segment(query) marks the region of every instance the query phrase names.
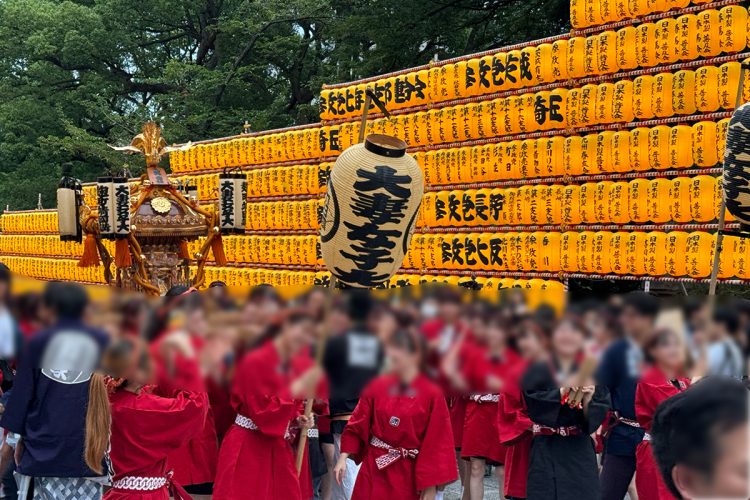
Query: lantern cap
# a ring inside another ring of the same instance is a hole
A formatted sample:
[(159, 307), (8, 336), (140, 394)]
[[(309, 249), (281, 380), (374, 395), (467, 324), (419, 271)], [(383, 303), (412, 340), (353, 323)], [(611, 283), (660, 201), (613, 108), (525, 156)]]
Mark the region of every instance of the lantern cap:
[(407, 147), (406, 143), (402, 140), (392, 136), (377, 134), (371, 134), (366, 137), (364, 144), (365, 149), (378, 155), (393, 158), (400, 158), (405, 155)]

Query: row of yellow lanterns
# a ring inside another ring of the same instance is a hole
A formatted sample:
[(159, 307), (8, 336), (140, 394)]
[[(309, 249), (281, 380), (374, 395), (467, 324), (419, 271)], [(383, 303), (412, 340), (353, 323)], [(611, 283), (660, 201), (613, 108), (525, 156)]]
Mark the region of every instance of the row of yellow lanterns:
[[(369, 82), (333, 89), (322, 89), (320, 96), (321, 120), (345, 119), (361, 115), (365, 91), (369, 88), (392, 110), (407, 108), (558, 82), (674, 63), (740, 52), (747, 46), (748, 11), (744, 7), (733, 5), (719, 10), (710, 9), (697, 13), (624, 27), (616, 31), (607, 31), (586, 37), (578, 36), (510, 51), (497, 53)], [(418, 85), (419, 90), (403, 95), (403, 91)]]
[(307, 230), (319, 228), (318, 215), (323, 199), (311, 199), (302, 201), (276, 201), (247, 203), (247, 229), (252, 230)]
[[(574, 130), (578, 128), (684, 115), (733, 109), (741, 70), (740, 62), (729, 62), (718, 67), (710, 66), (696, 70), (681, 70), (674, 73), (662, 73), (597, 84), (591, 84), (569, 89), (562, 88), (434, 109), (373, 120), (367, 124), (367, 133), (382, 133), (402, 138), (412, 147), (435, 145), (553, 130)], [(339, 142), (343, 149), (357, 142), (359, 125), (353, 121), (339, 125)], [(750, 99), (750, 82), (746, 81), (744, 100)]]
[[(222, 237), (224, 250), (228, 262), (241, 263), (295, 265), (324, 265), (319, 250), (319, 235), (274, 235), (270, 236), (248, 235), (231, 235)], [(198, 252), (203, 244), (203, 238), (189, 243), (188, 246), (191, 254)]]
[(57, 233), (58, 229), (57, 212), (47, 210), (44, 211), (5, 212), (0, 217), (3, 233), (7, 234), (20, 233)]
[[(733, 109), (741, 68), (740, 62), (729, 62), (719, 66), (708, 66), (693, 70), (681, 70), (674, 73), (662, 73), (568, 89), (562, 88), (434, 109), (373, 120), (367, 124), (367, 133), (383, 133), (400, 137), (413, 147), (441, 144), (551, 130), (572, 130), (581, 127), (619, 123)], [(304, 160), (333, 156), (358, 141), (359, 123), (348, 122), (340, 125), (318, 127), (193, 146), (187, 150), (173, 153), (170, 160), (173, 172), (180, 173), (229, 167)], [(750, 81), (745, 88), (745, 101), (750, 95)]]
[(663, 125), (650, 128), (641, 127), (629, 130), (607, 131), (579, 136), (555, 136), (413, 153), (414, 157), (422, 167), (427, 185), (440, 185), (546, 177), (570, 176), (686, 168), (694, 166), (713, 167), (722, 161), (729, 118), (718, 122), (702, 121), (691, 126), (681, 125), (671, 127)]
[[(540, 232), (473, 233), (449, 234), (415, 234), (403, 266), (407, 269), (424, 269), (563, 272), (610, 275), (661, 276), (704, 278), (710, 276), (716, 234), (701, 231), (689, 232), (628, 232), (592, 231)], [(725, 237), (719, 277), (750, 279), (750, 244), (745, 238)]]
[[(604, 224), (709, 222), (716, 219), (721, 199), (721, 178), (701, 175), (693, 177), (638, 179), (627, 181), (605, 181), (575, 185), (530, 185), (506, 188), (437, 191), (425, 193), (417, 222), (419, 227), (468, 227), (494, 225)], [(730, 221), (734, 218), (727, 212), (725, 220)]]
[(570, 20), (573, 28), (580, 29), (625, 20), (656, 13), (666, 12), (670, 10), (687, 8), (691, 3), (697, 5), (710, 3), (714, 0), (578, 0), (570, 0)]
[[(556, 136), (412, 153), (422, 167), (426, 185), (438, 185), (506, 180), (540, 177), (570, 176), (613, 172), (622, 173), (673, 168), (702, 167), (713, 167), (722, 161), (729, 118), (716, 122), (702, 121), (692, 125), (664, 126), (618, 131), (607, 131), (580, 136)], [(315, 164), (248, 170), (248, 197), (296, 195), (318, 195), (325, 191), (325, 183), (332, 163)], [(212, 200), (218, 197), (218, 174), (204, 174), (180, 178), (197, 185), (200, 200)]]
[[(42, 234), (2, 234), (0, 237), (0, 254), (5, 255), (11, 254), (77, 258), (83, 253), (83, 244), (72, 241), (61, 241), (59, 236), (55, 234), (48, 235)], [(101, 239), (102, 243), (113, 256), (114, 253), (114, 241)]]
[(89, 283), (105, 284), (103, 275), (102, 268), (97, 266), (87, 267), (78, 267), (78, 260), (66, 259), (61, 259), (38, 257), (3, 256), (2, 260), (14, 273), (31, 278), (49, 280), (78, 281)]

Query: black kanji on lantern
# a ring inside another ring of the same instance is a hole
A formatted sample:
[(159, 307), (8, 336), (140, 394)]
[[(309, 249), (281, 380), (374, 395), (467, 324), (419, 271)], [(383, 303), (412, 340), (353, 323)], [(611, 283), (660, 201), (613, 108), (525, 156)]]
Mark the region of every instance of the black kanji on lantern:
[(492, 67), (491, 69), (493, 86), (500, 86), (504, 84), (504, 77), (506, 72), (506, 68), (503, 60), (495, 56), (492, 59)]
[(445, 202), (439, 198), (435, 198), (435, 214), (436, 220), (442, 220), (446, 215), (447, 214), (446, 209)]
[(501, 193), (491, 193), (489, 199), (489, 205), (490, 215), (492, 219), (496, 221), (499, 220), (502, 211), (504, 207), (505, 196)]
[(487, 77), (488, 73), (490, 73), (492, 69), (488, 63), (484, 59), (480, 59), (479, 64), (479, 68), (478, 72), (479, 74), (479, 84), (481, 87), (490, 88), (490, 82)]
[(506, 79), (513, 83), (517, 83), (517, 79), (514, 74), (518, 68), (517, 63), (520, 59), (511, 53), (507, 53), (505, 68), (506, 72), (505, 75)]
[(234, 229), (234, 183), (232, 179), (227, 180), (223, 180), (221, 184), (221, 201), (220, 205), (221, 219), (221, 224), (222, 228), (227, 228)]
[(471, 67), (467, 65), (466, 67), (465, 76), (465, 88), (468, 88), (467, 89), (471, 87), (476, 83), (476, 79), (475, 70)]
[(115, 191), (115, 198), (116, 220), (117, 225), (115, 232), (119, 234), (125, 234), (129, 232), (130, 220), (130, 215), (129, 211), (130, 207), (130, 189), (127, 183), (117, 184)]
[(351, 242), (349, 250), (341, 250), (340, 253), (356, 265), (350, 272), (336, 267), (336, 273), (345, 283), (356, 283), (365, 287), (372, 287), (388, 278), (388, 274), (377, 274), (374, 270), (381, 264), (394, 262), (391, 252), (403, 236), (401, 231), (393, 229), (383, 229), (387, 224), (398, 224), (404, 217), (411, 194), (410, 185), (412, 178), (407, 175), (398, 175), (394, 168), (387, 166), (376, 166), (373, 172), (361, 168), (357, 170), (357, 180), (354, 184), (355, 195), (349, 207), (354, 215), (362, 219), (360, 223), (344, 222), (347, 231), (347, 238)]
[(498, 238), (494, 238), (490, 240), (489, 245), (490, 252), (489, 263), (492, 266), (500, 266), (504, 263), (501, 256), (502, 246), (502, 239)]
[(464, 193), (462, 200), (462, 215), (464, 221), (473, 221), (475, 218), (473, 212), (475, 209), (475, 205), (470, 194)]
[(460, 201), (454, 193), (450, 193), (448, 199), (449, 220), (461, 221), (461, 217), (458, 212), (458, 211), (460, 205)]
[(547, 119), (547, 113), (549, 112), (549, 108), (546, 104), (544, 97), (537, 94), (534, 105), (534, 109), (535, 119), (537, 123), (541, 125), (545, 123)]
[(483, 221), (487, 221), (488, 217), (487, 213), (488, 207), (486, 203), (487, 201), (486, 199), (487, 197), (485, 193), (477, 193), (475, 197), (475, 211), (477, 218)]
[(530, 70), (531, 66), (530, 61), (530, 54), (527, 52), (522, 52), (520, 60), (520, 78), (523, 80), (532, 80), (532, 75)]

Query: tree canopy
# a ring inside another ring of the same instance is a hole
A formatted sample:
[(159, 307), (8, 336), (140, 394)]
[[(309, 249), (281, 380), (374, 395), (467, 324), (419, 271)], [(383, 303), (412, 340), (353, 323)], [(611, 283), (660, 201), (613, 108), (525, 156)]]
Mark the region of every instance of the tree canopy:
[[(317, 121), (317, 97), (322, 84), (348, 81), (427, 63), (436, 56), (442, 59), (549, 36), (568, 30), (569, 0), (151, 0), (144, 2), (129, 0), (0, 0), (0, 206), (15, 209), (35, 208), (38, 193), (42, 193), (45, 207), (54, 207), (54, 194), (63, 162), (73, 161), (75, 175), (88, 182), (108, 168), (118, 168), (129, 161), (106, 145), (128, 143), (147, 119), (159, 120), (169, 143), (238, 134), (245, 119), (255, 131)], [(142, 158), (129, 160), (137, 172)]]

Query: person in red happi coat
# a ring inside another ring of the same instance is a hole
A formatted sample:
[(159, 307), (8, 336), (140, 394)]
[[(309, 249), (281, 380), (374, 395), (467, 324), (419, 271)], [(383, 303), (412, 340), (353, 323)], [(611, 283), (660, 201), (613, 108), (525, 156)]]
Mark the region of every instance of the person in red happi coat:
[(303, 498), (296, 469), (295, 452), (292, 443), (299, 432), (306, 432), (313, 419), (300, 414), (300, 400), (314, 388), (320, 380), (321, 370), (314, 365), (298, 377), (293, 367), (295, 356), (312, 341), (313, 319), (305, 313), (297, 310), (289, 310), (283, 319), (275, 324), (267, 334), (268, 340), (256, 349), (246, 354), (237, 367), (233, 383), (231, 400), (237, 414), (234, 424), (226, 434), (221, 446), (213, 497), (223, 500), (242, 500), (250, 498), (254, 500), (299, 500)]
[[(201, 365), (201, 355), (204, 344), (203, 334), (207, 327), (200, 295), (193, 289), (175, 285), (167, 294), (167, 303), (161, 333), (152, 343), (151, 350), (155, 365), (156, 383), (155, 394), (168, 397), (180, 390), (207, 393), (206, 381)], [(168, 465), (174, 472), (175, 480), (197, 498), (210, 498), (216, 468), (218, 452), (218, 441), (213, 413), (210, 406), (203, 427), (190, 441), (169, 456)]]
[(548, 335), (534, 320), (527, 320), (520, 329), (517, 338), (517, 345), (523, 360), (518, 363), (505, 380), (499, 401), (497, 427), (500, 442), (506, 446), (504, 484), (504, 497), (509, 500), (525, 499), (531, 447), (533, 437), (532, 428), (533, 423), (529, 417), (523, 398), (520, 382), (523, 375), (530, 365), (545, 360), (547, 355)]
[(153, 386), (147, 385), (151, 378), (151, 364), (146, 346), (136, 338), (130, 337), (115, 342), (106, 351), (103, 360), (104, 371), (109, 374), (107, 384), (110, 394), (111, 415), (110, 456), (114, 473), (112, 487), (103, 497), (107, 500), (168, 500), (171, 494), (176, 500), (189, 500), (189, 495), (173, 479), (167, 464), (167, 456), (190, 440), (203, 426), (208, 408), (208, 400), (205, 393), (184, 391), (178, 391), (171, 397), (163, 397), (152, 394)]
[(677, 333), (667, 328), (656, 332), (645, 346), (645, 353), (650, 365), (643, 374), (636, 388), (635, 407), (637, 421), (646, 432), (643, 441), (638, 444), (636, 451), (636, 488), (639, 500), (673, 500), (674, 496), (669, 491), (662, 478), (652, 453), (649, 433), (653, 417), (659, 403), (685, 390), (690, 385), (690, 379), (682, 376), (685, 362), (684, 348)]
[[(445, 358), (444, 371), (453, 382), (455, 387), (469, 395), (466, 409), (461, 450), (461, 458), (470, 462), (470, 498), (483, 499), (485, 464), (500, 466), (504, 462), (506, 451), (498, 436), (497, 417), (499, 394), (507, 378), (520, 362), (519, 356), (506, 346), (506, 324), (497, 312), (489, 312), (484, 319), (486, 325), (482, 333), (483, 345), (476, 344), (460, 362), (457, 354), (460, 344)], [(496, 467), (499, 485), (503, 484), (502, 467)]]
[(352, 500), (386, 499), (391, 500), (426, 500), (435, 498), (438, 487), (456, 480), (458, 475), (448, 410), (441, 388), (428, 379), (420, 370), (424, 349), (419, 335), (407, 330), (399, 330), (388, 340), (386, 351), (391, 373), (377, 377), (365, 388), (342, 436), (341, 455), (334, 469), (336, 480), (340, 482), (346, 471), (348, 457), (361, 465), (354, 487)]

